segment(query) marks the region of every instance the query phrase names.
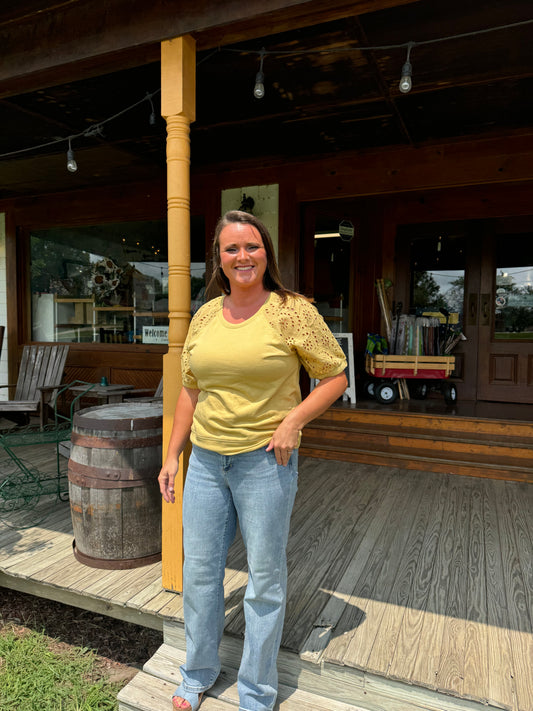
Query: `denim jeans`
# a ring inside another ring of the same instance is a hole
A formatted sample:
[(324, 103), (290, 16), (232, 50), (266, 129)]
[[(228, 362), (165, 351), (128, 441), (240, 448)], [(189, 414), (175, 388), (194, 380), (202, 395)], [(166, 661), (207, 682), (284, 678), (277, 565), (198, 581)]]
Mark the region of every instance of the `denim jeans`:
[(238, 519), (247, 554), (249, 578), (244, 600), (245, 634), (243, 653), (238, 676), (240, 711), (269, 711), (274, 707), (277, 693), (277, 671), (276, 662), (280, 644), (285, 611), (287, 574), (286, 549), (291, 515), (297, 487), (297, 451), (293, 452), (288, 465), (284, 467), (277, 464), (273, 453), (263, 449), (231, 456), (222, 455), (195, 446), (190, 458), (184, 491), (183, 512), (185, 561), (183, 598), (187, 649), (186, 662), (181, 668), (183, 689), (193, 692), (204, 691), (213, 685), (220, 671), (218, 648), (223, 634), (225, 618), (223, 580), (228, 549), (235, 536)]

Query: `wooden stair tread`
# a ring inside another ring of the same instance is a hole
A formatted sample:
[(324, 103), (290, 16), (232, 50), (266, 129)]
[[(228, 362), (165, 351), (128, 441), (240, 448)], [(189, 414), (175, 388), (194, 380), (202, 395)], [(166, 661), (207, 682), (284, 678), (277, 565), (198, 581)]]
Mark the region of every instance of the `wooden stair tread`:
[(480, 440), (461, 437), (453, 437), (443, 436), (435, 432), (432, 436), (400, 430), (393, 431), (357, 429), (345, 429), (316, 426), (312, 424), (306, 427), (303, 436), (304, 441), (308, 439), (342, 442), (365, 442), (369, 447), (372, 442), (387, 443), (396, 442), (398, 447), (411, 448), (415, 442), (417, 447), (424, 448), (429, 446), (432, 450), (436, 443), (442, 443), (447, 450), (453, 451), (468, 448), (481, 454), (484, 452), (494, 454), (496, 450), (504, 450), (506, 456), (510, 456), (514, 458), (533, 459), (533, 444), (516, 443), (510, 443), (503, 441), (484, 439)]
[[(176, 687), (174, 683), (167, 682), (162, 679), (152, 676), (140, 671), (118, 694), (118, 711), (168, 711), (172, 708), (171, 703), (171, 697)], [(201, 705), (202, 711), (235, 711), (235, 705), (216, 698), (206, 696)]]
[[(185, 660), (185, 652), (164, 643), (152, 658), (145, 664), (144, 669), (122, 689), (118, 696), (119, 704), (119, 711), (169, 711), (171, 696), (179, 682), (179, 667)], [(338, 701), (292, 687), (280, 684), (277, 707), (281, 711), (357, 711), (369, 711), (358, 705)], [(237, 669), (223, 668), (218, 680), (206, 694), (201, 706), (202, 711), (228, 711), (238, 709), (239, 705), (237, 686)]]
[(398, 461), (415, 461), (428, 466), (433, 462), (447, 465), (451, 467), (460, 465), (469, 466), (475, 466), (489, 470), (500, 471), (504, 469), (510, 472), (529, 474), (533, 479), (533, 472), (531, 462), (527, 461), (521, 464), (519, 460), (512, 460), (516, 463), (510, 464), (508, 459), (500, 463), (494, 460), (489, 462), (481, 461), (476, 454), (470, 459), (455, 457), (440, 457), (430, 456), (427, 450), (420, 453), (415, 450), (410, 449), (404, 452), (392, 448), (388, 450), (380, 448), (359, 448), (347, 445), (340, 446), (330, 445), (322, 440), (313, 442), (307, 441), (300, 446), (300, 453), (304, 456), (315, 456), (320, 457), (320, 452), (335, 452), (339, 454), (339, 459), (342, 459), (341, 453), (376, 455)]
[(515, 467), (533, 470), (533, 457), (528, 457), (496, 455), (488, 451), (474, 450), (470, 452), (452, 449), (439, 449), (421, 446), (414, 447), (410, 443), (402, 447), (389, 443), (385, 437), (380, 441), (365, 441), (359, 442), (346, 439), (333, 438), (329, 440), (324, 438), (307, 435), (302, 440), (301, 450), (307, 448), (359, 452), (378, 452), (382, 454), (393, 454), (401, 457), (433, 459), (441, 461), (454, 461), (472, 462), (489, 466), (510, 468)]
[(379, 426), (384, 423), (395, 428), (400, 428), (408, 427), (436, 429), (440, 431), (479, 433), (486, 433), (490, 435), (505, 433), (505, 437), (523, 437), (528, 440), (533, 436), (533, 421), (478, 418), (469, 416), (465, 417), (451, 414), (410, 412), (390, 410), (385, 410), (348, 408), (338, 408), (332, 407), (316, 421), (327, 420), (337, 426), (341, 423), (363, 424), (367, 426)]
[[(433, 691), (411, 684), (405, 684), (368, 674), (363, 683), (360, 670), (341, 668), (337, 665), (326, 665), (321, 667), (302, 661), (298, 655), (291, 655), (293, 669), (293, 677), (297, 686), (290, 684), (280, 684), (276, 711), (351, 711), (456, 711), (495, 711), (501, 707), (493, 705), (484, 700), (464, 699)], [(170, 707), (170, 698), (180, 679), (179, 667), (185, 660), (185, 653), (182, 647), (164, 643), (145, 665), (143, 670), (118, 693), (119, 711), (168, 711)], [(201, 711), (229, 711), (238, 709), (237, 668), (240, 653), (230, 665), (224, 664), (221, 674), (214, 687), (208, 691), (201, 705)], [(280, 662), (283, 669), (287, 665), (287, 660)], [(300, 682), (307, 686), (307, 690), (300, 687)]]
[(445, 433), (437, 427), (395, 426), (393, 422), (388, 425), (368, 423), (357, 421), (331, 419), (326, 417), (320, 417), (313, 421), (307, 426), (306, 430), (313, 429), (342, 431), (348, 433), (359, 433), (414, 436), (420, 438), (435, 439), (437, 434), (439, 439), (445, 441), (459, 441), (473, 443), (486, 441), (495, 444), (512, 447), (528, 446), (533, 448), (533, 425), (531, 426), (531, 437), (510, 435), (501, 436), (498, 440), (493, 433), (488, 432), (466, 433), (461, 430), (446, 430)]
[(533, 483), (533, 471), (529, 468), (511, 468), (507, 466), (499, 468), (489, 468), (483, 464), (479, 465), (474, 462), (443, 461), (427, 458), (411, 458), (391, 453), (382, 454), (378, 452), (363, 451), (355, 452), (314, 448), (305, 449), (301, 448), (302, 456), (333, 461), (339, 461), (376, 466), (395, 467), (410, 470), (422, 470), (428, 473), (442, 473), (528, 483)]

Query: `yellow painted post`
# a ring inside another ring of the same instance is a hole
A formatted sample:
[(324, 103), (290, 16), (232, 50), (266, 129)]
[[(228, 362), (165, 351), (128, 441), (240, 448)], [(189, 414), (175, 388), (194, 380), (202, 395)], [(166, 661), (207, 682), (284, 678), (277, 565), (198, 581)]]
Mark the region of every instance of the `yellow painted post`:
[[(181, 385), (180, 360), (190, 318), (190, 143), (189, 128), (195, 117), (195, 89), (196, 57), (195, 40), (189, 35), (162, 42), (161, 47), (161, 112), (167, 123), (167, 185), (168, 241), (169, 349), (163, 360), (163, 446), (165, 454), (170, 437), (175, 406)], [(175, 487), (177, 500), (173, 505), (163, 502), (162, 523), (162, 584), (165, 589), (182, 592), (183, 582), (182, 570), (183, 566), (182, 524), (181, 504), (186, 462), (182, 456)]]

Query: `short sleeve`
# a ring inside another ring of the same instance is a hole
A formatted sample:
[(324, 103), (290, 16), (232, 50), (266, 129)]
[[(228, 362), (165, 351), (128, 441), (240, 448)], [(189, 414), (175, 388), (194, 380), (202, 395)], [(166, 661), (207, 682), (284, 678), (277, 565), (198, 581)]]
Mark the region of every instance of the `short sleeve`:
[(340, 374), (347, 368), (347, 361), (340, 345), (316, 308), (303, 297), (296, 297), (287, 304), (283, 311), (295, 310), (291, 314), (281, 318), (285, 323), (284, 332), (288, 344), (297, 354), (299, 359), (311, 378), (322, 379)]
[(181, 358), (182, 385), (191, 389), (198, 389), (198, 384), (195, 376), (190, 367), (190, 354), (191, 346), (198, 337), (200, 333), (216, 315), (222, 306), (222, 298), (220, 297), (204, 303), (192, 318), (184, 345)]
[(189, 329), (181, 356), (181, 366), (182, 384), (186, 387), (192, 389), (198, 389), (198, 384), (190, 368), (190, 352), (189, 348), (192, 335), (192, 330), (190, 327)]

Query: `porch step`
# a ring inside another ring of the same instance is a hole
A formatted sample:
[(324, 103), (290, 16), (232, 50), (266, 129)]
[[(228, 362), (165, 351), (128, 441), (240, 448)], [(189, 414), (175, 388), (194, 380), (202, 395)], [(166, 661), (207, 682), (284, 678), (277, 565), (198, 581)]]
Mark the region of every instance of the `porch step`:
[[(118, 711), (169, 711), (171, 707), (171, 697), (176, 687), (175, 683), (170, 683), (146, 673), (140, 672), (118, 693)], [(206, 696), (201, 706), (202, 711), (235, 711), (234, 705), (217, 698)]]
[[(281, 680), (276, 711), (359, 711), (500, 711), (502, 707), (483, 701), (454, 697), (428, 689), (381, 678), (355, 669), (329, 664), (318, 665), (304, 661), (297, 655), (281, 650), (278, 664)], [(118, 694), (118, 711), (169, 711), (171, 696), (180, 680), (179, 667), (185, 660), (185, 651), (165, 642), (145, 665), (143, 670)], [(223, 663), (222, 671), (214, 687), (208, 691), (202, 703), (200, 711), (234, 711), (238, 709), (237, 674), (235, 662), (240, 656), (242, 641), (224, 636), (221, 651)], [(178, 643), (182, 642), (181, 635), (178, 631)]]
[(409, 468), (423, 468), (430, 471), (454, 473), (531, 482), (533, 478), (533, 423), (498, 421), (483, 421), (465, 418), (426, 417), (415, 415), (348, 410), (343, 411), (332, 409), (323, 417), (316, 420), (305, 429), (300, 451), (302, 455)]
[[(179, 681), (176, 677), (179, 667), (185, 660), (185, 653), (169, 645), (163, 644), (152, 658), (145, 664), (144, 671), (138, 674), (118, 695), (119, 711), (168, 711), (170, 707), (170, 699)], [(279, 686), (279, 711), (368, 711), (368, 709), (357, 705), (340, 702), (284, 685)], [(236, 669), (223, 668), (217, 682), (206, 694), (201, 706), (201, 711), (235, 711), (239, 706)]]

